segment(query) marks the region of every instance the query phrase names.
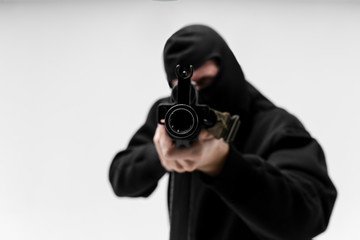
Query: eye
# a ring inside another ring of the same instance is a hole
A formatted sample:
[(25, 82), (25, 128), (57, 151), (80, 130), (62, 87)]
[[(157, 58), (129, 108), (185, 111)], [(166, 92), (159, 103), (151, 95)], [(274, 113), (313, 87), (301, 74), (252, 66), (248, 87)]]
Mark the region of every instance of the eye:
[(215, 77), (204, 77), (200, 79), (195, 83), (200, 87), (203, 87), (209, 84), (214, 78)]

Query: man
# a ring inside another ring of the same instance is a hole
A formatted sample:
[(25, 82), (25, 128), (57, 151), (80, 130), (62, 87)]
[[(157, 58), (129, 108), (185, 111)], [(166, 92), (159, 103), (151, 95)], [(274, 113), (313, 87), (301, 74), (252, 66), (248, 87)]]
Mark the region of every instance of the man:
[(219, 111), (240, 115), (241, 125), (234, 141), (230, 143), (214, 138), (207, 130), (202, 130), (197, 140), (188, 148), (176, 148), (166, 133), (163, 125), (157, 124), (156, 108), (159, 103), (171, 101), (167, 98), (158, 100), (151, 109), (145, 123), (132, 138), (127, 148), (116, 155), (110, 167), (110, 180), (116, 195), (133, 197), (150, 195), (156, 187), (158, 181), (166, 172), (170, 172), (168, 195), (170, 222), (170, 239), (188, 240), (235, 239), (273, 239), (300, 240), (311, 239), (326, 229), (336, 197), (336, 190), (328, 175), (323, 151), (315, 139), (311, 137), (296, 117), (274, 105), (246, 81), (238, 63), (225, 41), (211, 28), (200, 25), (192, 25), (180, 29), (169, 38), (164, 49), (164, 63), (169, 85), (173, 86), (177, 81), (174, 69), (177, 64), (192, 64), (195, 69), (192, 79), (199, 90), (199, 102)]

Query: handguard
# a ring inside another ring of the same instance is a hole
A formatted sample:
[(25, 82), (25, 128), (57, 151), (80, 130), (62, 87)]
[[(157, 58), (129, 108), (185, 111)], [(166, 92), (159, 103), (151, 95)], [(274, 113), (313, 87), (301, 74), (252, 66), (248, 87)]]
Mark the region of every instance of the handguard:
[(215, 125), (207, 129), (207, 131), (214, 135), (214, 137), (218, 139), (223, 138), (225, 142), (230, 143), (231, 141), (232, 143), (235, 138), (240, 125), (240, 119), (238, 115), (234, 115), (232, 116), (227, 112), (220, 112), (216, 110), (212, 109), (211, 109), (215, 114), (217, 118)]

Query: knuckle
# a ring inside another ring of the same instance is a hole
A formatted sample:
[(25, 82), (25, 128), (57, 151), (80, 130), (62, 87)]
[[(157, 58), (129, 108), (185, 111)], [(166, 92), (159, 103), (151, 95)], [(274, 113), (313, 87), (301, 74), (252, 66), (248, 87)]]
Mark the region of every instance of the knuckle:
[(175, 168), (176, 172), (180, 173), (184, 173), (186, 171), (184, 169), (180, 168), (176, 168), (176, 170)]
[(184, 173), (186, 171), (184, 169), (180, 168), (179, 167), (176, 171), (179, 173)]
[(195, 170), (196, 168), (196, 164), (194, 162), (187, 160), (186, 159), (183, 163), (184, 170), (185, 169), (187, 172), (191, 172)]
[(172, 168), (171, 167), (168, 163), (167, 161), (161, 160), (161, 164), (166, 170), (171, 171)]
[(177, 161), (175, 161), (174, 164), (174, 168), (177, 172), (181, 173), (185, 172), (185, 170), (183, 166)]
[(194, 163), (191, 167), (190, 165), (189, 171), (193, 171), (196, 170), (196, 165)]

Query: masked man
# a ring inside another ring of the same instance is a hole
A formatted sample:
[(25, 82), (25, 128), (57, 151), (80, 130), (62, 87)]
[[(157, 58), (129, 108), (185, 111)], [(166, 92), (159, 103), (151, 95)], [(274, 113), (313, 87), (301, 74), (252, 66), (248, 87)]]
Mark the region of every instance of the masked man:
[(188, 148), (174, 146), (173, 142), (166, 133), (164, 125), (158, 124), (156, 110), (159, 103), (170, 102), (169, 98), (159, 100), (151, 108), (145, 123), (134, 135), (127, 148), (116, 155), (111, 165), (109, 176), (114, 192), (119, 196), (137, 197), (150, 195), (156, 187), (159, 180), (165, 173), (169, 172), (168, 202), (170, 219), (170, 240), (202, 240), (267, 239), (302, 240), (311, 239), (326, 229), (336, 198), (336, 190), (328, 175), (324, 154), (319, 144), (306, 130), (297, 118), (286, 111), (276, 106), (245, 80), (242, 70), (231, 50), (219, 34), (209, 27), (200, 25), (192, 25), (180, 29), (169, 38), (164, 49), (164, 64), (170, 88), (178, 82), (174, 69), (177, 64), (192, 64), (195, 70), (192, 78), (199, 94), (199, 102), (219, 111), (241, 116), (241, 125), (233, 142), (229, 143), (221, 139), (216, 138), (206, 130), (201, 131), (196, 141)]

